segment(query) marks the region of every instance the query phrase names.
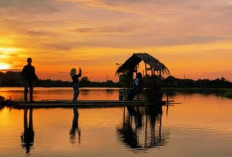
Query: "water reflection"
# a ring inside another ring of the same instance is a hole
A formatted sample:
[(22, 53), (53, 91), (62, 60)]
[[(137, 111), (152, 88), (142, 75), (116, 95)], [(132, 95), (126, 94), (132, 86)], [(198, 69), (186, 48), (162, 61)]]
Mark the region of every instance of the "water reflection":
[[(120, 141), (129, 148), (133, 150), (146, 150), (150, 148), (154, 148), (156, 147), (163, 146), (167, 143), (168, 135), (167, 133), (163, 133), (162, 128), (162, 106), (137, 107), (133, 106), (123, 107), (122, 117), (123, 115), (122, 123), (117, 129), (117, 131)], [(33, 118), (33, 108), (25, 108), (24, 111), (24, 131), (21, 136), (22, 147), (24, 148), (27, 154), (29, 154), (34, 143), (34, 139)], [(79, 124), (79, 117), (80, 115), (77, 107), (72, 107), (73, 116), (69, 132), (69, 140), (71, 144), (77, 144), (75, 143), (81, 144), (81, 137), (82, 133)]]
[(122, 126), (118, 127), (117, 131), (121, 141), (128, 147), (133, 149), (140, 150), (145, 150), (149, 148), (152, 148), (165, 145), (167, 141), (168, 135), (163, 133), (162, 135), (162, 106), (140, 107), (133, 107), (129, 106), (124, 108)]
[[(36, 87), (34, 91), (34, 97), (35, 101), (46, 100), (70, 100), (72, 95), (73, 90), (70, 86), (70, 88), (48, 88)], [(102, 88), (80, 88), (80, 94), (78, 98), (80, 100), (118, 100), (118, 95), (119, 89), (115, 88), (110, 89)], [(1, 96), (5, 97), (6, 99), (10, 99), (16, 101), (20, 101), (24, 100), (23, 93), (23, 88), (20, 87), (10, 88), (1, 87), (0, 90)]]
[(70, 130), (70, 142), (72, 143), (76, 143), (76, 131), (78, 134), (78, 142), (80, 145), (81, 141), (81, 131), (79, 127), (79, 122), (78, 124), (79, 120), (78, 122), (79, 118), (79, 113), (77, 107), (73, 107), (73, 119), (72, 126)]
[(21, 136), (21, 140), (23, 148), (27, 149), (26, 150), (27, 155), (30, 151), (30, 149), (33, 145), (34, 141), (34, 136), (33, 121), (33, 110), (31, 107), (29, 110), (29, 124), (28, 121), (28, 114), (27, 116), (28, 109), (26, 109), (28, 108), (24, 109), (24, 131)]
[[(226, 98), (218, 97), (214, 95), (188, 94), (177, 92), (179, 93), (168, 93), (168, 102), (181, 102), (181, 104), (170, 103), (168, 106), (161, 108), (130, 107), (125, 109), (123, 114), (123, 108), (89, 109), (72, 108), (68, 109), (32, 109), (30, 117), (30, 109), (24, 110), (19, 110), (7, 108), (0, 110), (0, 156), (84, 156), (101, 156), (105, 153), (103, 156), (113, 156), (115, 153), (118, 156), (132, 156), (139, 153), (140, 156), (171, 156), (175, 157), (180, 156), (220, 156), (220, 154), (226, 154), (223, 156), (231, 156), (232, 132), (231, 100)], [(65, 89), (50, 88), (46, 89), (38, 89), (37, 100), (48, 100), (52, 99), (59, 100), (68, 99), (72, 93), (72, 89)], [(107, 93), (105, 89), (90, 89), (86, 91), (86, 95), (79, 95), (82, 100), (94, 99), (99, 100), (118, 100), (118, 91), (114, 90), (112, 95)], [(19, 95), (23, 95), (23, 90), (12, 89), (3, 91), (1, 87), (0, 93), (8, 93), (8, 96), (3, 96), (8, 99), (10, 95), (14, 98)], [(80, 137), (77, 128), (81, 128)], [(81, 145), (78, 144), (80, 138)], [(77, 144), (72, 144), (73, 140)], [(21, 133), (22, 135), (22, 144), (21, 141)], [(166, 100), (165, 96), (162, 100)]]

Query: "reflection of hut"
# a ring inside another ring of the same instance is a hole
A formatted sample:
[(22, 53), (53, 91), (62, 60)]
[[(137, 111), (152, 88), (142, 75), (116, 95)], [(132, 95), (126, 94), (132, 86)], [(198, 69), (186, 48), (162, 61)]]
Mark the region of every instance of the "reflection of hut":
[(162, 106), (157, 105), (159, 106), (147, 107), (127, 107), (127, 113), (124, 107), (123, 120), (123, 121), (122, 125), (118, 127), (117, 131), (121, 141), (128, 147), (132, 149), (133, 150), (146, 150), (150, 148), (153, 148), (163, 146), (167, 143), (168, 135), (167, 133), (163, 132), (161, 128), (162, 126)]
[[(130, 58), (125, 61), (117, 70), (116, 73), (120, 75), (120, 80), (124, 87), (131, 87), (132, 85), (133, 75), (134, 71), (136, 74), (138, 71), (138, 66), (141, 61), (143, 61), (145, 64), (145, 71), (144, 82), (146, 89), (148, 89), (149, 92), (148, 93), (149, 98), (161, 98), (162, 96), (161, 87), (161, 83), (162, 75), (165, 74), (169, 75), (169, 71), (167, 67), (162, 63), (158, 60), (152, 56), (146, 53), (134, 53)], [(150, 71), (150, 75), (148, 74)]]

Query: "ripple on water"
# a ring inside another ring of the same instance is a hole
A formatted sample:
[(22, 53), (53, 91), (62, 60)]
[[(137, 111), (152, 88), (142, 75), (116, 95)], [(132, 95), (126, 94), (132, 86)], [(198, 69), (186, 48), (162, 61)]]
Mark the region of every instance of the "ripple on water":
[(182, 132), (181, 136), (187, 136), (185, 137), (191, 136), (198, 135), (202, 137), (206, 140), (211, 140), (220, 139), (222, 140), (227, 139), (231, 139), (232, 141), (232, 125), (225, 125), (207, 126), (200, 126), (196, 127), (190, 126), (184, 125), (186, 126), (180, 126), (177, 128), (171, 129), (174, 131), (180, 131)]

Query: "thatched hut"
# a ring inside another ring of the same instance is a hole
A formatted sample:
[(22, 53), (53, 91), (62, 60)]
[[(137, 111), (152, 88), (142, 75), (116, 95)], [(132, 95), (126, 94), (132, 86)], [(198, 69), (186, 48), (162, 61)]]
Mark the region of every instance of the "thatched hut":
[[(169, 71), (167, 67), (157, 59), (150, 55), (146, 53), (134, 53), (131, 57), (124, 62), (117, 70), (116, 73), (118, 74), (128, 72), (136, 72), (137, 67), (140, 62), (143, 61), (144, 61), (145, 65), (145, 71), (147, 71), (151, 70), (151, 71), (154, 76), (155, 72), (159, 73), (159, 75), (164, 74), (168, 74), (169, 76)], [(147, 68), (147, 66), (148, 65), (151, 67)]]
[[(145, 72), (143, 77), (145, 78), (144, 85), (145, 83), (145, 88), (149, 90), (148, 94), (150, 98), (161, 97), (161, 80), (163, 75), (169, 75), (170, 72), (169, 71), (167, 67), (157, 59), (150, 55), (146, 53), (135, 53), (128, 59), (117, 69), (116, 74), (117, 74), (122, 77), (123, 76), (127, 79), (127, 83), (126, 85), (127, 87), (131, 87), (133, 78), (133, 73), (137, 73), (138, 66), (141, 61), (143, 61), (145, 64)], [(150, 75), (148, 74), (150, 71)]]

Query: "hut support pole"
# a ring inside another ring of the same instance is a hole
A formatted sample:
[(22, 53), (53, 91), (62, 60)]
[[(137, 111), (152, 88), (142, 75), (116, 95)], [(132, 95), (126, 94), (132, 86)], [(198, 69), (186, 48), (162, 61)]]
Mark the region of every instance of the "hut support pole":
[(146, 85), (146, 90), (148, 86), (147, 73), (147, 64), (145, 62), (145, 74), (146, 78), (145, 76), (146, 81), (145, 79)]
[(146, 114), (145, 127), (145, 149), (147, 146), (147, 116)]
[(153, 77), (154, 73), (154, 68), (151, 67), (151, 74)]

